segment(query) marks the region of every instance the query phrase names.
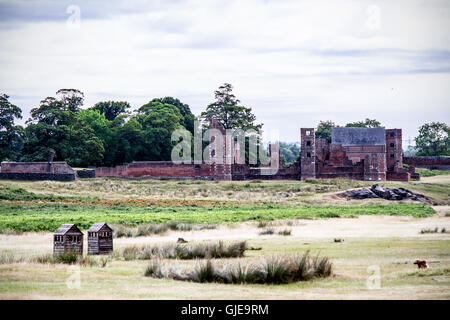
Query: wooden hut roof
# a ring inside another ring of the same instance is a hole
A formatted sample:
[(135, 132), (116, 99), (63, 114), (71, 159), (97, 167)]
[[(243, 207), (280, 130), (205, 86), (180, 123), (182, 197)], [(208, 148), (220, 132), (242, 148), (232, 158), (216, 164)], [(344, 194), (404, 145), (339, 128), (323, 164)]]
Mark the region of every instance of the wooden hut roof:
[(55, 232), (54, 234), (57, 235), (64, 235), (68, 233), (83, 234), (78, 228), (76, 225), (72, 224), (62, 224)]
[(111, 231), (113, 230), (104, 222), (97, 222), (99, 223), (95, 223), (89, 228), (88, 232), (98, 232), (105, 226)]

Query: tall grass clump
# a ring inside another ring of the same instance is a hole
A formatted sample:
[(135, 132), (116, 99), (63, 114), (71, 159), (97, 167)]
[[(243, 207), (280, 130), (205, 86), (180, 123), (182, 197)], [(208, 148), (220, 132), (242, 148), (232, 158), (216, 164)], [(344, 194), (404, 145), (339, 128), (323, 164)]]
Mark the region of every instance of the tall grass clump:
[(72, 264), (76, 263), (81, 257), (75, 252), (64, 252), (66, 253), (61, 253), (57, 255), (54, 257), (54, 261), (57, 263)]
[(275, 232), (275, 230), (271, 228), (269, 228), (264, 230), (260, 232), (259, 231), (259, 235), (273, 235)]
[(163, 277), (178, 280), (197, 282), (203, 283), (212, 282), (231, 284), (284, 284), (301, 281), (306, 281), (318, 278), (324, 278), (332, 275), (333, 266), (328, 257), (311, 257), (308, 251), (301, 256), (285, 257), (276, 257), (266, 258), (262, 263), (253, 265), (242, 266), (242, 264), (218, 266), (209, 259), (204, 263), (200, 263), (189, 272), (181, 273), (173, 269), (165, 271), (161, 268), (159, 261), (153, 261), (147, 268), (144, 276), (157, 277)]
[(127, 247), (123, 249), (121, 255), (124, 260), (147, 260), (156, 258), (177, 259), (187, 260), (201, 258), (228, 258), (243, 257), (245, 252), (248, 248), (246, 241), (242, 241), (226, 244), (222, 241), (209, 243), (185, 244), (173, 243), (158, 245), (150, 245), (138, 247), (134, 246)]
[(113, 225), (114, 233), (114, 237), (118, 238), (125, 237), (136, 237), (163, 234), (169, 230), (180, 231), (186, 231), (210, 229), (216, 229), (218, 226), (211, 224), (198, 224), (184, 223), (173, 221), (170, 222), (157, 224), (151, 223), (140, 224), (136, 227), (132, 227), (124, 225)]
[(290, 236), (292, 232), (293, 231), (289, 229), (286, 229), (278, 231), (278, 234), (284, 236)]

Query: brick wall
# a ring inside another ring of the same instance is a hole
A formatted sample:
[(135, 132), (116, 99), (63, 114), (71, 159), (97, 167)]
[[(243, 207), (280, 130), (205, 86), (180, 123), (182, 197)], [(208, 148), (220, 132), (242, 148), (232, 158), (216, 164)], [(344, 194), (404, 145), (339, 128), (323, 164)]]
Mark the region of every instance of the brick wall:
[(412, 166), (422, 168), (429, 168), (427, 169), (433, 168), (445, 170), (450, 170), (450, 157), (446, 156), (420, 156), (416, 157), (403, 157), (403, 163)]
[(105, 167), (95, 168), (95, 177), (142, 177), (165, 178), (200, 178), (209, 179), (211, 174), (210, 166), (207, 164), (176, 164), (170, 161), (145, 161), (141, 162), (134, 162), (126, 166), (119, 166), (111, 168)]
[(1, 172), (6, 173), (43, 173), (64, 174), (62, 173), (70, 174), (74, 174), (74, 170), (65, 162), (50, 162), (52, 163), (46, 162), (1, 162)]

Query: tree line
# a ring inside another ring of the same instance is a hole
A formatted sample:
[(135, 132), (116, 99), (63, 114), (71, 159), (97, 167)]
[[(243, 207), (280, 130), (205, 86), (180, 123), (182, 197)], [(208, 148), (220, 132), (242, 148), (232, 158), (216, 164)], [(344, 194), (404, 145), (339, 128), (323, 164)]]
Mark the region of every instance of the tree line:
[(171, 150), (177, 142), (171, 140), (172, 132), (178, 129), (185, 129), (194, 135), (194, 120), (199, 120), (206, 124), (214, 117), (227, 129), (239, 128), (244, 130), (253, 129), (259, 132), (263, 124), (256, 124), (256, 118), (251, 109), (241, 105), (239, 100), (232, 93), (233, 85), (225, 83), (215, 91), (215, 99), (198, 118), (191, 111), (189, 105), (173, 97), (155, 98), (132, 112), (130, 104), (125, 101), (102, 101), (86, 109), (82, 108), (84, 101), (84, 93), (76, 89), (59, 89), (54, 97), (48, 97), (42, 100), (38, 107), (31, 109), (31, 114), (24, 127), (15, 124), (15, 119), (22, 119), (22, 110), (10, 102), (8, 94), (0, 94), (0, 161), (47, 161), (50, 148), (55, 152), (54, 161), (65, 161), (70, 165), (76, 167), (99, 166), (113, 166), (134, 161), (156, 161), (171, 160)]
[[(173, 147), (177, 142), (171, 139), (172, 132), (177, 129), (185, 129), (194, 134), (194, 125), (196, 120), (202, 121), (205, 126), (213, 117), (226, 129), (254, 130), (259, 134), (263, 124), (257, 122), (251, 108), (243, 106), (232, 92), (233, 88), (231, 84), (226, 83), (215, 90), (215, 98), (197, 118), (191, 111), (188, 105), (173, 97), (155, 98), (133, 111), (127, 101), (103, 101), (83, 110), (84, 93), (76, 89), (59, 89), (54, 97), (47, 97), (41, 101), (38, 107), (31, 109), (30, 118), (25, 122), (25, 126), (16, 125), (15, 121), (22, 118), (22, 110), (10, 102), (8, 94), (0, 94), (0, 161), (46, 161), (51, 148), (55, 151), (54, 161), (66, 161), (69, 165), (77, 167), (98, 166), (113, 166), (138, 161), (147, 161), (170, 160)], [(445, 123), (433, 122), (420, 127), (419, 134), (415, 139), (416, 146), (415, 155), (450, 155), (449, 127)], [(297, 144), (280, 143), (280, 149), (284, 165), (288, 165), (298, 160), (300, 148)], [(331, 143), (331, 128), (340, 126), (331, 121), (320, 121), (316, 129), (316, 138), (324, 138)], [(374, 118), (356, 122), (348, 123), (344, 127), (378, 127), (382, 124)], [(246, 149), (246, 158), (250, 157)], [(263, 146), (259, 142), (258, 149)]]

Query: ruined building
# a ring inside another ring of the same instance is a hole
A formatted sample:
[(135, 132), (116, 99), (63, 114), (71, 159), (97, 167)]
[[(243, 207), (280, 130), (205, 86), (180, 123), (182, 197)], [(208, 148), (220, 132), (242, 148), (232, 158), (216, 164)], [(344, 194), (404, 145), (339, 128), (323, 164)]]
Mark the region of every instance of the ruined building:
[(314, 178), (333, 178), (342, 177), (360, 180), (379, 181), (388, 180), (409, 181), (413, 168), (409, 171), (403, 167), (402, 154), (402, 134), (401, 129), (365, 128), (345, 127), (341, 128), (332, 128), (331, 144), (324, 139), (316, 139), (314, 129), (312, 128), (301, 129), (301, 179)]
[[(282, 168), (278, 145), (269, 145), (270, 164), (257, 167), (242, 163), (239, 143), (222, 135), (226, 132), (214, 119), (209, 126), (218, 134), (210, 137), (209, 162), (175, 163), (171, 161), (136, 161), (131, 164), (113, 167), (102, 167), (89, 170), (77, 170), (76, 176), (83, 178), (102, 177), (118, 177), (135, 178), (139, 177), (216, 180), (229, 181), (235, 180), (268, 179), (278, 180), (283, 179), (296, 180), (314, 178), (347, 178), (360, 180), (377, 181), (389, 180), (404, 181), (420, 177), (415, 171), (415, 166), (422, 167), (450, 169), (450, 157), (402, 157), (402, 129), (368, 128), (332, 128), (331, 143), (324, 139), (316, 139), (314, 128), (300, 128), (301, 148), (300, 160), (288, 167)], [(74, 172), (65, 162), (53, 162), (50, 158), (48, 162), (36, 163), (3, 162), (0, 179), (75, 180)], [(409, 164), (407, 169), (403, 167), (404, 163)]]

